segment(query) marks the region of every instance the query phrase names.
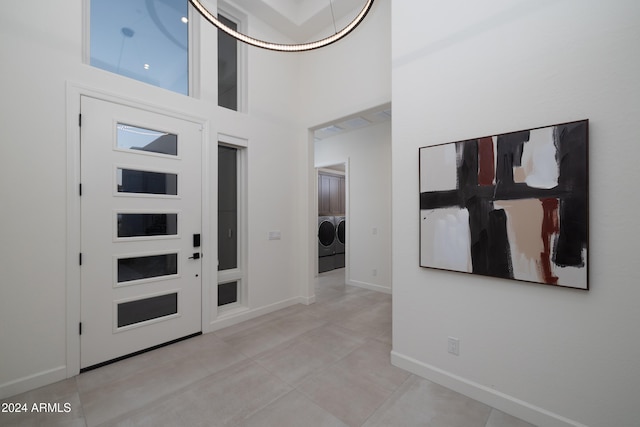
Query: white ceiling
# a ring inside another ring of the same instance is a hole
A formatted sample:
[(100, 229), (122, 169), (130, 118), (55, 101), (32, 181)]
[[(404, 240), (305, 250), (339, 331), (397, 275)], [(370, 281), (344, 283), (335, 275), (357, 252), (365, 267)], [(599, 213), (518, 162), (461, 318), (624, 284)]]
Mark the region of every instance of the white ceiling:
[(392, 116), (391, 104), (390, 103), (349, 116), (313, 128), (314, 138), (317, 141), (335, 136), (341, 134), (391, 120)]
[(281, 33), (290, 38), (292, 42), (300, 43), (328, 36), (333, 33), (334, 15), (338, 31), (351, 21), (364, 6), (366, 0), (230, 0), (230, 2), (237, 5), (248, 12), (278, 29)]

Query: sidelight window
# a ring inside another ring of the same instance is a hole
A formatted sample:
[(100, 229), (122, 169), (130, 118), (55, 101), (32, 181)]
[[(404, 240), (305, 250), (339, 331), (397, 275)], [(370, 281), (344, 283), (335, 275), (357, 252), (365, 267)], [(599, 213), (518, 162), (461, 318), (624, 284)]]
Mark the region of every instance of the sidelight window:
[(246, 302), (246, 280), (245, 276), (246, 266), (246, 201), (245, 196), (246, 170), (244, 161), (246, 150), (238, 146), (225, 145), (221, 144), (218, 149), (218, 306), (227, 310), (236, 307), (242, 307)]

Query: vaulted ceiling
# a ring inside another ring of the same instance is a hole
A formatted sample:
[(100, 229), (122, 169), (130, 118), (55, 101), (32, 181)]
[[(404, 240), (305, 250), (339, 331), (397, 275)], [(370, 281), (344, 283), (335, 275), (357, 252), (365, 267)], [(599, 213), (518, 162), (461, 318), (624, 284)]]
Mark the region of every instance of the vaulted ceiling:
[[(296, 43), (304, 42), (317, 39), (331, 35), (334, 30), (334, 18), (338, 30), (344, 27), (361, 11), (365, 4), (366, 0), (228, 0), (233, 4), (275, 28)], [(391, 120), (391, 104), (389, 103), (372, 109), (358, 113), (348, 117), (339, 118), (334, 122), (322, 124), (312, 129), (316, 141)]]
[(351, 21), (364, 6), (366, 0), (232, 0), (232, 2), (252, 14), (276, 28), (294, 42), (304, 42), (316, 37), (324, 31), (331, 30), (334, 24), (334, 16), (338, 31)]

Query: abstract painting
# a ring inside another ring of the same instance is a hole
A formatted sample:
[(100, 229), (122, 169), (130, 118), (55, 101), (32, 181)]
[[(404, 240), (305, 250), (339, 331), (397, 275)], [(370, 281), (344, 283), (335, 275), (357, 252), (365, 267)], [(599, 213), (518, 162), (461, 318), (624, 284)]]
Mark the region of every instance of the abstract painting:
[(419, 148), (420, 183), (420, 266), (588, 290), (588, 119), (545, 127)]

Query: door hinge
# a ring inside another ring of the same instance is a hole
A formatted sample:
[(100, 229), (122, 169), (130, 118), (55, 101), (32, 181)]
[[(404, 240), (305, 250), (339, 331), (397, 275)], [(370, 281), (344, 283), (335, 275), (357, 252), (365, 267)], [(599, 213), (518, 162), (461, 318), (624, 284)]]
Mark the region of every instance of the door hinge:
[(79, 322), (79, 335), (82, 335), (82, 322)]
[(82, 114), (79, 114), (79, 117), (78, 124), (80, 128), (82, 125)]
[(79, 265), (82, 265), (82, 253), (79, 253)]

